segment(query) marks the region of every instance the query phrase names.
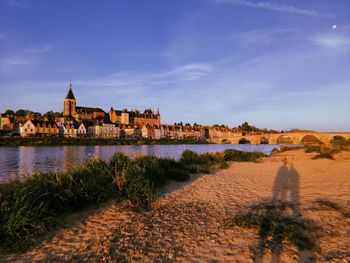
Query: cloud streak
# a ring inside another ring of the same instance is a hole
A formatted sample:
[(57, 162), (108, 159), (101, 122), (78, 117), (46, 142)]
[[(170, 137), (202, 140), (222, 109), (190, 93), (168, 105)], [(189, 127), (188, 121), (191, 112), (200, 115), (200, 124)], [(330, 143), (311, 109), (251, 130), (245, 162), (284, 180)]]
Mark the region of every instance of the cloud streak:
[(318, 35), (314, 36), (311, 40), (315, 43), (319, 45), (324, 48), (333, 49), (343, 49), (341, 50), (349, 49), (350, 47), (350, 37), (343, 35), (337, 35), (331, 34), (333, 35)]
[(11, 6), (16, 7), (24, 8), (28, 5), (26, 5), (26, 1), (24, 0), (2, 0), (2, 2)]
[(42, 58), (44, 54), (51, 52), (54, 46), (52, 45), (45, 45), (41, 46), (35, 47), (30, 47), (10, 52), (7, 56), (1, 57), (0, 58), (0, 74), (7, 74), (17, 70), (20, 66), (22, 68), (25, 66), (30, 66), (34, 65)]
[(254, 8), (260, 9), (264, 9), (274, 11), (280, 12), (291, 13), (300, 15), (313, 16), (331, 16), (331, 14), (321, 14), (317, 11), (308, 9), (304, 9), (289, 5), (281, 5), (270, 2), (254, 2), (246, 0), (212, 0), (219, 3), (224, 3), (237, 5)]

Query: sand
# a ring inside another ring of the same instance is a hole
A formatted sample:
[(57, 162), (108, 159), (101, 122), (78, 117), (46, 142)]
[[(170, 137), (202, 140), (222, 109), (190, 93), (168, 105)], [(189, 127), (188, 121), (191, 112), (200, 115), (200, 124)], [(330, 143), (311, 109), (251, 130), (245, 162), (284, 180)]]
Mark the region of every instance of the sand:
[[(345, 152), (335, 155), (336, 160), (323, 159), (311, 160), (315, 153), (306, 154), (301, 150), (281, 153), (265, 159), (258, 163), (231, 163), (228, 169), (220, 170), (212, 174), (195, 176), (190, 182), (169, 184), (163, 191), (163, 195), (154, 204), (150, 211), (136, 211), (127, 201), (119, 202), (111, 200), (99, 208), (73, 215), (66, 228), (57, 231), (36, 247), (23, 254), (6, 256), (8, 261), (26, 262), (39, 260), (52, 261), (68, 261), (109, 262), (253, 262), (251, 249), (258, 241), (256, 230), (227, 226), (227, 219), (251, 204), (274, 196), (289, 201), (297, 200), (300, 204), (299, 213), (304, 217), (317, 221), (323, 228), (323, 234), (320, 239), (320, 251), (313, 254), (317, 262), (350, 262), (350, 218), (344, 218), (340, 212), (316, 204), (315, 200), (319, 198), (331, 200), (346, 208), (350, 208), (350, 152)], [(281, 256), (280, 262), (301, 262), (309, 257), (291, 246), (287, 246)], [(263, 257), (263, 262), (271, 262), (269, 252)], [(285, 186), (287, 178), (290, 182), (287, 190)], [(283, 160), (286, 156), (288, 164), (284, 165)]]

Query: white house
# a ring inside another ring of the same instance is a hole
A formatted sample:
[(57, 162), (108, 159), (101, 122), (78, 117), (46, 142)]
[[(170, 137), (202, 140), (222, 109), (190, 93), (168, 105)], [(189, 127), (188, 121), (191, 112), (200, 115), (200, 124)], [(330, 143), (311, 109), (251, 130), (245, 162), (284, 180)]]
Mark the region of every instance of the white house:
[(60, 134), (67, 138), (74, 137), (76, 137), (76, 131), (73, 123), (63, 123), (62, 125), (61, 123), (60, 130)]
[(76, 135), (78, 137), (85, 137), (87, 133), (87, 131), (85, 125), (82, 123), (75, 123)]
[(31, 120), (28, 120), (24, 122), (19, 124), (19, 133), (21, 137), (25, 137), (34, 136), (36, 135), (36, 130), (35, 126), (32, 122)]

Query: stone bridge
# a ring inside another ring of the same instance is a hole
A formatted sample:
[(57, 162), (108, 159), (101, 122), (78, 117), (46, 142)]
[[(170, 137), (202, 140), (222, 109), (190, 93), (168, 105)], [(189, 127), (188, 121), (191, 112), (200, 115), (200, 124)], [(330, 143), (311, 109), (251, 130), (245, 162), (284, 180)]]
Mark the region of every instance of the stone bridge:
[(243, 136), (242, 133), (234, 133), (214, 134), (211, 135), (209, 131), (209, 141), (215, 143), (225, 143), (238, 144), (243, 143), (258, 144), (314, 144), (318, 143), (327, 144), (331, 143), (333, 140), (346, 141), (350, 142), (350, 132), (299, 132), (287, 133), (265, 134), (247, 134)]

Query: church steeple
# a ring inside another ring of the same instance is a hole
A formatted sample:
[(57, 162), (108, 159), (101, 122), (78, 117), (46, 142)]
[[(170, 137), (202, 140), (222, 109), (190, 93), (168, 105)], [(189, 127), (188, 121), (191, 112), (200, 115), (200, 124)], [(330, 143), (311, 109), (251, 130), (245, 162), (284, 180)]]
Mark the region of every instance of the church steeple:
[(70, 99), (75, 100), (75, 99), (72, 89), (72, 84), (69, 85), (69, 90), (65, 99)]
[(70, 117), (73, 116), (73, 118), (76, 114), (76, 100), (73, 93), (72, 89), (72, 85), (70, 83), (69, 88), (69, 90), (66, 97), (64, 101), (64, 104), (63, 115), (68, 117), (69, 115)]

